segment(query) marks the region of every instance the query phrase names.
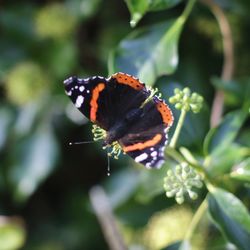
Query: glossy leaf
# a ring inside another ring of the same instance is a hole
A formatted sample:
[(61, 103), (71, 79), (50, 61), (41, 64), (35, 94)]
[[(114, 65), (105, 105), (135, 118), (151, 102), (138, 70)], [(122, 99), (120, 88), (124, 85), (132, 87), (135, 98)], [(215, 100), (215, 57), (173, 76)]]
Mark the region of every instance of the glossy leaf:
[(243, 110), (238, 110), (227, 114), (221, 123), (216, 128), (212, 128), (208, 133), (205, 139), (204, 144), (204, 150), (205, 154), (209, 154), (212, 152), (222, 150), (232, 143), (236, 137), (246, 118), (247, 113)]
[(125, 39), (121, 41), (118, 47), (113, 52), (110, 57), (109, 72), (111, 74), (115, 72), (122, 71), (139, 77), (141, 81), (143, 81), (150, 85), (153, 85), (158, 77), (164, 74), (170, 74), (175, 71), (178, 63), (178, 54), (177, 50), (179, 37), (183, 26), (183, 19), (177, 19), (148, 27), (134, 31)]
[(131, 19), (130, 23), (132, 27), (134, 27), (147, 11), (149, 7), (149, 1), (147, 0), (125, 0), (125, 1), (127, 5), (131, 15)]
[(247, 182), (250, 183), (250, 157), (246, 159), (238, 164), (235, 169), (231, 172), (230, 176), (233, 178), (243, 182)]
[(210, 194), (208, 195), (209, 211), (214, 222), (218, 227), (226, 238), (232, 243), (236, 245), (240, 249), (248, 249), (250, 242), (250, 216), (246, 208), (240, 200), (231, 193), (219, 188), (209, 187)]
[(231, 143), (226, 147), (220, 149), (222, 150), (213, 152), (207, 157), (207, 161), (209, 162), (209, 167), (207, 170), (209, 171), (211, 178), (212, 176), (217, 177), (223, 175), (221, 174), (229, 173), (234, 165), (241, 161), (245, 156), (246, 152), (245, 148), (244, 148), (237, 144)]
[(167, 9), (172, 7), (176, 5), (182, 1), (183, 0), (156, 0), (152, 1), (144, 0), (125, 0), (131, 15), (131, 18), (130, 23), (132, 27), (136, 26), (136, 25), (145, 14), (150, 11), (155, 11)]
[(19, 160), (14, 163), (10, 171), (10, 182), (12, 183), (14, 196), (18, 201), (22, 201), (29, 197), (36, 189), (41, 182), (53, 171), (57, 157), (58, 153), (58, 146), (55, 138), (49, 126), (43, 125), (30, 137), (24, 141), (17, 144), (15, 155), (11, 156)]

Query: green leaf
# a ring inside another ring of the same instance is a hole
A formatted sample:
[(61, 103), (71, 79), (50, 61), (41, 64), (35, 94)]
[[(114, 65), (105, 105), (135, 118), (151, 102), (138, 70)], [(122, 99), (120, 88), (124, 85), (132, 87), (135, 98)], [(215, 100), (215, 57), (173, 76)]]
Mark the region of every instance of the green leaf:
[(136, 25), (145, 14), (150, 11), (157, 11), (167, 9), (172, 7), (176, 5), (182, 1), (183, 0), (156, 0), (152, 1), (146, 0), (125, 0), (131, 15), (131, 18), (130, 23), (132, 27), (136, 26)]
[(10, 109), (6, 107), (1, 107), (0, 110), (0, 150), (1, 150), (5, 143), (8, 135), (9, 133), (9, 128), (11, 125), (11, 124), (13, 121), (14, 114), (12, 113), (11, 109)]
[(217, 177), (223, 175), (221, 174), (229, 173), (234, 165), (241, 161), (245, 157), (246, 153), (246, 149), (237, 144), (233, 143), (232, 143), (225, 147), (220, 149), (222, 150), (213, 152), (206, 158), (209, 168), (206, 169), (209, 171), (211, 177)]
[(235, 179), (241, 181), (250, 183), (250, 157), (246, 159), (238, 164), (235, 169), (231, 172), (230, 176)]
[(121, 71), (129, 73), (138, 77), (143, 81), (152, 86), (158, 77), (164, 74), (170, 74), (174, 72), (178, 64), (178, 55), (177, 50), (179, 37), (183, 27), (184, 19), (177, 19), (148, 27), (146, 28), (135, 30), (125, 39), (121, 41), (119, 45), (110, 56), (109, 67), (109, 73), (111, 74), (118, 71)]
[(132, 168), (127, 168), (125, 169), (120, 171), (114, 174), (109, 178), (107, 179), (107, 183), (106, 188), (109, 198), (111, 204), (113, 209), (120, 206), (128, 200), (134, 193), (139, 183), (138, 180), (138, 174), (139, 174), (137, 170)]
[(12, 184), (13, 191), (14, 197), (17, 201), (23, 201), (29, 197), (36, 189), (41, 182), (54, 170), (55, 165), (58, 154), (58, 147), (57, 142), (52, 131), (50, 127), (43, 124), (30, 136), (19, 142), (14, 151), (13, 159), (16, 159), (16, 161), (10, 170), (9, 177)]
[(163, 186), (164, 186), (163, 178), (166, 176), (167, 171), (172, 163), (171, 161), (167, 161), (161, 168), (162, 169), (154, 169), (151, 171), (142, 171), (140, 176), (138, 180), (139, 184), (139, 188), (137, 194), (136, 193), (136, 198), (142, 202), (148, 202), (158, 195), (164, 193), (165, 191)]
[(231, 242), (241, 249), (249, 249), (250, 241), (250, 216), (246, 208), (242, 202), (236, 197), (233, 194), (221, 189), (209, 186), (210, 195), (208, 195), (209, 211), (214, 222), (218, 227), (226, 238)]
[(225, 98), (226, 103), (233, 105), (243, 105), (241, 104), (248, 106), (250, 105), (250, 98), (249, 100), (250, 92), (250, 79), (248, 78), (243, 79), (236, 81), (223, 81), (222, 79), (213, 77), (212, 80), (213, 85), (219, 90), (223, 91)]
[(148, 9), (149, 5), (149, 1), (147, 0), (125, 0), (125, 1), (127, 5), (131, 15), (131, 19), (130, 23), (133, 28), (139, 21), (141, 19)]
[(218, 127), (210, 129), (210, 130), (207, 135), (204, 142), (204, 150), (205, 154), (209, 154), (212, 152), (222, 150), (232, 143), (236, 137), (246, 118), (247, 114), (244, 110), (237, 110), (227, 114), (223, 120), (218, 126)]
[(183, 0), (153, 0), (155, 1), (151, 1), (149, 7), (149, 11), (155, 11), (162, 10), (166, 9), (171, 8), (180, 3)]

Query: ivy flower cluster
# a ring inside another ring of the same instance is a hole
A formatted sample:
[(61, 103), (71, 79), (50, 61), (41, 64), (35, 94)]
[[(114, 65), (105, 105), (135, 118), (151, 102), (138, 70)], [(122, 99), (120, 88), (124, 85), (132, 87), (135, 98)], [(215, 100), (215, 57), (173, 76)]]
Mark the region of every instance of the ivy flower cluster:
[(192, 189), (195, 188), (200, 188), (203, 186), (202, 182), (202, 178), (200, 174), (199, 174), (190, 166), (185, 162), (182, 163), (176, 166), (174, 170), (169, 170), (167, 171), (167, 175), (164, 179), (164, 188), (166, 192), (167, 197), (174, 197), (175, 195), (175, 199), (178, 204), (182, 204), (184, 202), (185, 198), (185, 194), (188, 194), (189, 197), (194, 200), (198, 197), (197, 193)]

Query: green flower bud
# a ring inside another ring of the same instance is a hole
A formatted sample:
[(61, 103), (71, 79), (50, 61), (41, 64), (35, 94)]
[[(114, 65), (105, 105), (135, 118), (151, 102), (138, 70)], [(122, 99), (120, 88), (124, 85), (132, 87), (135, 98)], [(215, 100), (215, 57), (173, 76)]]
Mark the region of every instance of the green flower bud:
[(182, 109), (182, 104), (180, 103), (176, 103), (175, 106), (176, 109)]
[(182, 204), (184, 201), (184, 197), (182, 196), (180, 197), (176, 197), (175, 199), (178, 204)]
[(182, 91), (178, 88), (175, 88), (174, 90), (174, 94), (178, 94)]
[(188, 87), (186, 87), (183, 89), (183, 93), (188, 96), (189, 96), (191, 91), (190, 90)]
[(31, 62), (23, 62), (16, 65), (9, 73), (6, 80), (6, 86), (7, 96), (9, 100), (15, 104), (20, 105), (24, 105), (31, 101), (33, 101), (43, 94), (46, 90), (49, 83), (48, 76), (47, 78), (46, 74), (38, 64)]
[(35, 27), (38, 35), (43, 38), (49, 38), (60, 39), (68, 37), (74, 32), (76, 25), (76, 19), (63, 4), (57, 3), (53, 3), (48, 5), (47, 5), (39, 11), (36, 17)]
[(168, 191), (167, 193), (166, 191), (166, 196), (169, 197), (169, 198), (174, 196), (175, 194), (176, 193), (172, 191)]
[(169, 98), (169, 102), (172, 104), (176, 103), (177, 102), (177, 98), (174, 96), (173, 96)]
[(187, 192), (189, 193), (189, 197), (193, 200), (197, 199), (198, 197), (197, 193), (192, 191)]

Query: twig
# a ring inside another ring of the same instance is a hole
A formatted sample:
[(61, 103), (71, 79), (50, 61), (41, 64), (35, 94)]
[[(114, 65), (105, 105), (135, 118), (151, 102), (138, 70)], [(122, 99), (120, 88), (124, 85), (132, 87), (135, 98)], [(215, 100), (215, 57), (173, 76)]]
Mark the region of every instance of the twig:
[(89, 194), (91, 203), (94, 209), (96, 215), (102, 228), (103, 233), (105, 237), (110, 249), (113, 250), (125, 250), (127, 249), (120, 233), (115, 222), (114, 216), (113, 216), (109, 201), (107, 196), (104, 191), (102, 187), (98, 186), (94, 186), (90, 191)]
[[(213, 14), (217, 20), (222, 36), (223, 48), (223, 52), (224, 58), (223, 67), (221, 75), (221, 77), (223, 81), (227, 81), (231, 80), (234, 72), (234, 48), (232, 34), (229, 22), (225, 14), (219, 5), (218, 5), (212, 0), (201, 0), (204, 4), (208, 6)], [(224, 99), (224, 94), (222, 91), (218, 90), (215, 95), (212, 107), (211, 117), (210, 120), (210, 125), (211, 127), (215, 127), (220, 122), (222, 115), (223, 111)]]

